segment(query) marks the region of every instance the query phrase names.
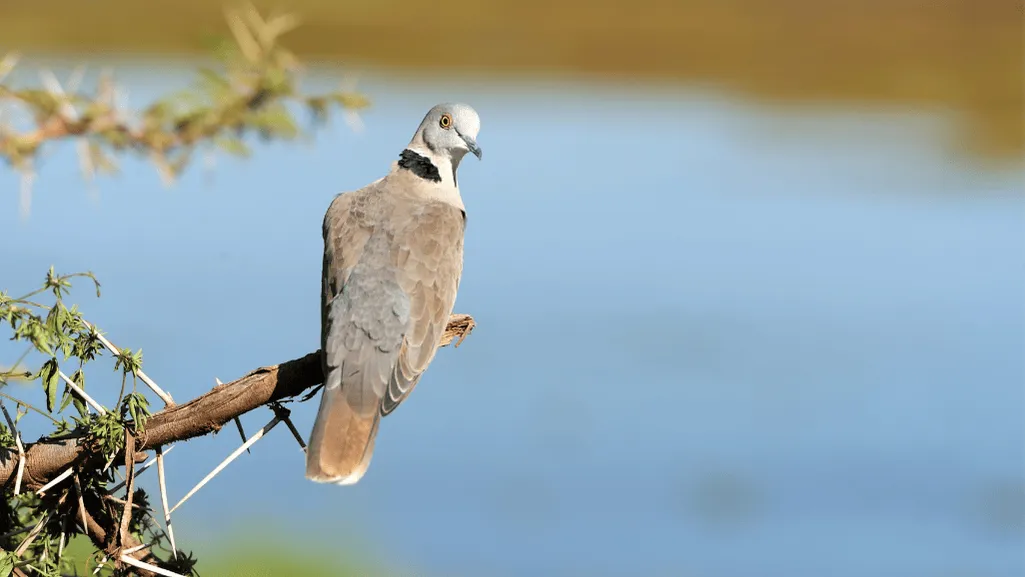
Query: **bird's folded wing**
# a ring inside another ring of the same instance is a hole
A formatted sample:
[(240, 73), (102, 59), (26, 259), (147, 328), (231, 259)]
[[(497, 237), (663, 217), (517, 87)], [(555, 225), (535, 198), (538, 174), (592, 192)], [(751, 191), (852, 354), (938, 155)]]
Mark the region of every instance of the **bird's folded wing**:
[(453, 308), (461, 276), (465, 215), (461, 209), (445, 203), (433, 202), (407, 210), (396, 210), (396, 218), (407, 221), (394, 223), (400, 234), (395, 238), (391, 255), (397, 268), (397, 282), (409, 299), (409, 322), (381, 409), (382, 415), (388, 415), (408, 396), (433, 358)]

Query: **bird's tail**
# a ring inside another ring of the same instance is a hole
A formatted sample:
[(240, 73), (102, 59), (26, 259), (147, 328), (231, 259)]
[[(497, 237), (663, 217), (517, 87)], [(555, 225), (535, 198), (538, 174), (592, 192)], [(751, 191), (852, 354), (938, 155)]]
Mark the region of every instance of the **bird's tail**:
[(317, 417), (308, 444), (306, 462), (306, 478), (316, 482), (344, 485), (356, 484), (368, 469), (373, 454), (375, 438), (380, 420), (380, 413), (378, 409), (366, 416), (352, 408), (340, 386), (324, 388)]

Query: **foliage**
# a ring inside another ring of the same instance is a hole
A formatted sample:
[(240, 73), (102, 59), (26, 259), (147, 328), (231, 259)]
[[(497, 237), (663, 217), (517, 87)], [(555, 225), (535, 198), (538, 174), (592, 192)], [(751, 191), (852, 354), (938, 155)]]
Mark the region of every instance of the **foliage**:
[[(487, 70), (489, 75), (516, 76), (531, 69), (561, 77), (580, 74), (635, 88), (640, 79), (725, 90), (730, 97), (764, 105), (802, 105), (816, 107), (825, 101), (880, 112), (908, 109), (951, 114), (954, 130), (937, 136), (939, 142), (970, 161), (997, 161), (1018, 169), (1025, 155), (1025, 89), (1022, 47), (1022, 4), (1019, 0), (858, 2), (734, 0), (564, 0), (557, 2), (513, 0), (470, 1), (466, 0), (329, 2), (324, 0), (260, 0), (263, 6), (289, 6), (317, 24), (288, 42), (296, 53), (340, 61), (372, 62), (397, 69), (449, 68)], [(0, 18), (0, 38), (9, 45), (43, 47), (50, 51), (137, 52), (156, 54), (194, 53), (200, 46), (201, 31), (220, 24), (222, 2), (195, 0), (155, 3), (132, 0), (105, 0), (102, 5), (76, 0), (17, 3)], [(515, 21), (516, 35), (504, 32)], [(123, 22), (132, 22), (132, 31), (123, 31)]]
[[(99, 330), (85, 320), (75, 306), (68, 307), (64, 300), (69, 293), (73, 277), (85, 277), (92, 281), (99, 296), (99, 284), (90, 273), (59, 275), (51, 268), (39, 289), (15, 297), (0, 291), (0, 320), (9, 327), (14, 340), (27, 343), (29, 350), (45, 358), (39, 370), (32, 372), (17, 368), (0, 371), (0, 404), (16, 407), (14, 427), (29, 410), (47, 418), (53, 427), (47, 439), (81, 437), (108, 462), (124, 449), (126, 434), (142, 434), (150, 411), (148, 400), (138, 388), (137, 374), (141, 367), (141, 353), (123, 350), (115, 357), (114, 370), (122, 377), (122, 393), (118, 411), (93, 412), (73, 390), (69, 380), (84, 391), (86, 371), (90, 363), (104, 354)], [(55, 576), (72, 569), (73, 561), (62, 554), (68, 539), (80, 530), (79, 502), (102, 502), (113, 508), (119, 500), (110, 493), (110, 484), (114, 482), (116, 467), (93, 471), (79, 470), (74, 483), (64, 483), (40, 496), (23, 490), (16, 497), (11, 489), (5, 490), (5, 502), (0, 505), (0, 527), (31, 530), (0, 539), (0, 549), (7, 552), (0, 560), (0, 577), (11, 563), (30, 568), (38, 575)], [(128, 531), (142, 542), (161, 544), (166, 540), (149, 513), (148, 498), (142, 489), (133, 490)], [(6, 389), (11, 376), (36, 381), (45, 394), (46, 406), (35, 406), (8, 393)], [(0, 434), (0, 447), (17, 454), (16, 440), (10, 426), (4, 426)], [(130, 379), (132, 392), (123, 394)]]
[(203, 577), (213, 576), (224, 577), (279, 577), (295, 575), (305, 577), (373, 577), (393, 573), (370, 567), (357, 557), (351, 547), (319, 547), (278, 531), (272, 531), (259, 534), (235, 533), (230, 539), (217, 543), (217, 551), (204, 555)]
[[(231, 537), (220, 537), (204, 545), (203, 562), (197, 573), (202, 577), (278, 577), (289, 576), (312, 577), (380, 577), (396, 573), (381, 570), (361, 561), (362, 555), (347, 547), (343, 553), (338, 547), (318, 547), (302, 541), (295, 535), (273, 530), (271, 534), (240, 531), (232, 531)], [(65, 547), (66, 555), (75, 560), (74, 565), (78, 575), (91, 575), (94, 562), (90, 562), (92, 547), (87, 539), (77, 538)], [(250, 523), (255, 526), (273, 525), (272, 521), (252, 519)], [(98, 575), (102, 577), (109, 577), (112, 573), (105, 567)], [(0, 556), (0, 568), (3, 562)], [(1, 568), (0, 577), (4, 575)]]
[(224, 70), (200, 68), (192, 87), (157, 100), (138, 112), (126, 110), (111, 74), (101, 75), (94, 94), (76, 92), (81, 76), (65, 89), (50, 72), (42, 75), (46, 88), (28, 87), (18, 89), (2, 84), (19, 59), (13, 53), (0, 61), (0, 105), (6, 101), (18, 105), (32, 117), (31, 128), (20, 131), (0, 122), (0, 156), (23, 175), (23, 187), (31, 186), (33, 162), (47, 143), (71, 138), (79, 140), (80, 163), (87, 178), (98, 172), (116, 172), (115, 154), (132, 153), (147, 157), (155, 166), (166, 183), (171, 183), (185, 169), (199, 147), (239, 156), (251, 154), (245, 137), (254, 135), (264, 140), (293, 140), (302, 134), (289, 105), (304, 108), (315, 125), (327, 120), (334, 106), (353, 111), (369, 105), (364, 97), (348, 90), (308, 96), (298, 88), (299, 61), (279, 43), (278, 38), (298, 25), (293, 15), (282, 15), (266, 20), (253, 8), (229, 12), (227, 21), (235, 42), (220, 41), (214, 53)]
[[(171, 556), (164, 530), (155, 522), (146, 493), (134, 487), (132, 469), (119, 470), (134, 459), (134, 438), (145, 434), (151, 403), (141, 386), (143, 351), (113, 348), (67, 299), (75, 279), (91, 281), (99, 297), (101, 285), (91, 273), (59, 274), (51, 268), (39, 288), (17, 296), (0, 289), (0, 325), (10, 329), (12, 340), (25, 344), (25, 354), (8, 368), (0, 367), (0, 401), (5, 417), (0, 426), (0, 459), (23, 459), (19, 422), (30, 413), (47, 420), (50, 428), (39, 443), (75, 439), (100, 467), (75, 466), (74, 474), (40, 494), (15, 483), (6, 484), (0, 506), (0, 577), (30, 575), (54, 577), (77, 570), (66, 546), (77, 535), (88, 534), (95, 548), (88, 563), (90, 571), (110, 555), (124, 554), (129, 542), (147, 544), (151, 553), (161, 548), (171, 559), (163, 562), (145, 552), (145, 561), (183, 575), (194, 574), (195, 559), (180, 551)], [(201, 69), (193, 88), (161, 99), (135, 114), (121, 108), (116, 97), (117, 89), (109, 75), (102, 78), (94, 95), (65, 90), (51, 75), (46, 88), (14, 88), (2, 83), (16, 59), (8, 56), (0, 65), (0, 103), (15, 102), (31, 114), (33, 127), (22, 132), (0, 123), (0, 155), (29, 182), (39, 152), (52, 142), (77, 138), (87, 178), (97, 170), (114, 171), (117, 154), (132, 153), (150, 158), (168, 183), (179, 175), (199, 147), (213, 147), (234, 155), (248, 155), (247, 135), (291, 141), (301, 133), (289, 107), (300, 104), (316, 122), (325, 120), (334, 106), (352, 110), (367, 105), (361, 96), (344, 92), (313, 96), (302, 94), (297, 87), (298, 61), (277, 42), (281, 35), (295, 26), (295, 18), (286, 15), (264, 20), (254, 9), (228, 14), (228, 24), (236, 42), (218, 51), (224, 70)], [(86, 382), (98, 378), (94, 362), (108, 354), (121, 387), (110, 410), (94, 399), (114, 396), (100, 395)], [(45, 402), (32, 404), (10, 393), (12, 381), (32, 382), (41, 390)], [(128, 475), (126, 492), (121, 499), (110, 490), (117, 476)], [(119, 562), (109, 562), (116, 574), (143, 573)], [(39, 358), (38, 370), (26, 369), (23, 360)]]

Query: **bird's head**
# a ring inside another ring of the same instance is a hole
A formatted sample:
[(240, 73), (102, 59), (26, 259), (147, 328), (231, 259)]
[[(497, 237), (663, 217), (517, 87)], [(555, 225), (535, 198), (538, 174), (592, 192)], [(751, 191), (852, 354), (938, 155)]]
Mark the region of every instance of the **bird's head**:
[(481, 159), (482, 152), (476, 141), (480, 126), (480, 120), (476, 111), (469, 105), (457, 103), (445, 103), (434, 106), (425, 116), (411, 142), (411, 148), (415, 145), (423, 145), (434, 155), (447, 156), (455, 167), (458, 163), (468, 151)]

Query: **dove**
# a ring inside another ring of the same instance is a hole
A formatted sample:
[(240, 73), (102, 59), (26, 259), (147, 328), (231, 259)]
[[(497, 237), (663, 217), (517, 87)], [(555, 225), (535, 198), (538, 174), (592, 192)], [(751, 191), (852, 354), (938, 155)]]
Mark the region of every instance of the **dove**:
[(454, 305), (462, 273), (466, 214), (458, 185), (457, 170), (466, 153), (483, 157), (476, 140), (481, 124), (477, 112), (467, 104), (445, 103), (433, 107), (424, 118), (386, 176), (358, 190), (337, 195), (330, 204), (323, 221), (324, 252), (322, 274), (321, 333), (324, 385), (319, 407), (307, 449), (306, 478), (316, 482), (352, 486), (364, 476), (370, 464), (381, 419), (394, 411), (411, 393), (434, 358)]

